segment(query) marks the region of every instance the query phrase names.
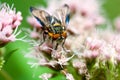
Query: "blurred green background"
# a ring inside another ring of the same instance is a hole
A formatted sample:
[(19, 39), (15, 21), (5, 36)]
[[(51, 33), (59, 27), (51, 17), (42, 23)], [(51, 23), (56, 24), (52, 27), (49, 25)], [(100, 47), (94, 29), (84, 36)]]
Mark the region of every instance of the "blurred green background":
[[(30, 47), (27, 43), (19, 41), (15, 41), (17, 42), (13, 42), (7, 45), (6, 48), (7, 49), (6, 52), (7, 54), (11, 52), (13, 50), (17, 50), (13, 52), (15, 54), (12, 54), (9, 58), (9, 59), (5, 64), (3, 67), (2, 71), (0, 73), (0, 80), (41, 80), (38, 78), (38, 74), (39, 75), (42, 73), (46, 72), (50, 72), (54, 73), (53, 71), (49, 69), (44, 67), (40, 67), (36, 69), (32, 68), (30, 68), (30, 66), (26, 63), (30, 60), (26, 58), (25, 59), (24, 55), (26, 52), (26, 55), (29, 50), (28, 48)], [(29, 8), (31, 6), (39, 6), (39, 5), (43, 6), (47, 6), (47, 0), (46, 1), (44, 0), (2, 0), (0, 1), (1, 3), (5, 2), (11, 5), (14, 4), (14, 8), (15, 6), (17, 11), (21, 11), (22, 12), (23, 20), (21, 26), (20, 24), (21, 29), (23, 27), (29, 27), (29, 25), (26, 21), (26, 17), (30, 15)], [(105, 14), (111, 21), (112, 22), (116, 17), (120, 15), (120, 0), (104, 0), (105, 2), (103, 6), (104, 11), (105, 9)], [(65, 80), (64, 76), (58, 75), (60, 76), (58, 76), (51, 80)]]

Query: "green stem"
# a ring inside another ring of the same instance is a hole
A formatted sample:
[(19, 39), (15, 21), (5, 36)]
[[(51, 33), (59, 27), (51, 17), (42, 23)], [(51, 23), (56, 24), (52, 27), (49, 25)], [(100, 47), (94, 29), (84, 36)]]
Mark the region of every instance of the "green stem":
[(0, 70), (0, 75), (3, 76), (4, 80), (13, 80), (11, 76), (4, 70), (2, 70), (4, 69)]

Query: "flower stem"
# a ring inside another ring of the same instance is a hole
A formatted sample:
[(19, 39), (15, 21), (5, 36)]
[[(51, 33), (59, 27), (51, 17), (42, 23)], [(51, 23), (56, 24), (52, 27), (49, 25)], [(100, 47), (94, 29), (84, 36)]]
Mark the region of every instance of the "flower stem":
[(0, 70), (0, 74), (4, 79), (5, 80), (13, 80), (11, 76), (4, 70), (2, 70), (4, 69)]

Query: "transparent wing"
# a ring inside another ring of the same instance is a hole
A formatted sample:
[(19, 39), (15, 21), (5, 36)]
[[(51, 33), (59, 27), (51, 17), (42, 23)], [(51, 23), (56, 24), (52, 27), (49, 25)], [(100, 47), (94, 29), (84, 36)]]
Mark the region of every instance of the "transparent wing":
[(50, 14), (49, 14), (43, 10), (37, 9), (33, 7), (30, 7), (30, 10), (32, 14), (39, 22), (42, 26), (48, 26), (50, 24), (51, 18)]
[(69, 7), (66, 3), (65, 5), (61, 7), (61, 8), (56, 10), (55, 15), (56, 18), (61, 21), (62, 25), (64, 26), (69, 23), (70, 16), (70, 12)]

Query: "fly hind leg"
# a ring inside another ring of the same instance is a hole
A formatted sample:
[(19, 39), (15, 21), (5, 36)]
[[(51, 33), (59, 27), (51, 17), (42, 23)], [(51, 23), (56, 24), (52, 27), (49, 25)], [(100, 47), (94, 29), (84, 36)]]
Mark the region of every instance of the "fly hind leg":
[(57, 50), (59, 43), (57, 42), (54, 48), (54, 50)]
[(71, 51), (66, 49), (64, 43), (65, 45), (65, 40), (67, 39), (64, 39), (62, 43), (62, 47), (64, 51), (68, 53), (69, 52)]

